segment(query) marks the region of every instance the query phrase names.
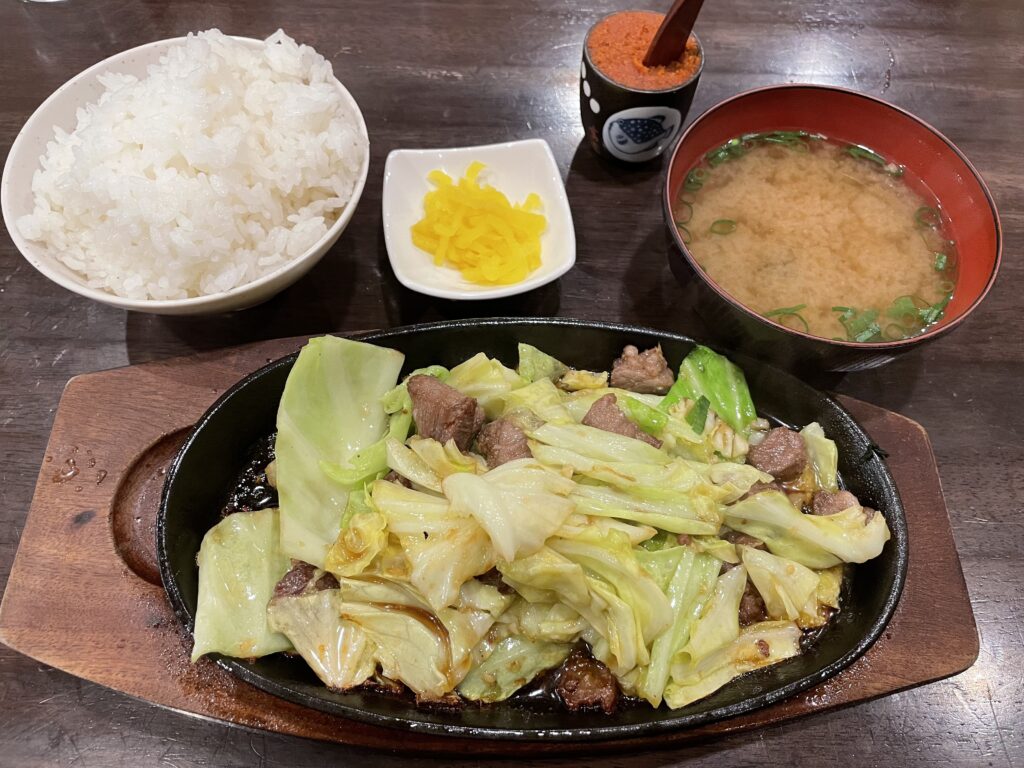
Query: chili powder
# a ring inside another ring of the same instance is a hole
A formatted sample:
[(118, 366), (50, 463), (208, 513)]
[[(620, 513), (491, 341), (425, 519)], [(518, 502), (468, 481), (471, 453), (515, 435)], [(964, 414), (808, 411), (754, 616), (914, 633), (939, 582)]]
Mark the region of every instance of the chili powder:
[(587, 39), (587, 47), (591, 63), (608, 78), (626, 87), (641, 90), (664, 90), (682, 84), (692, 78), (699, 69), (702, 55), (696, 39), (692, 34), (688, 40), (684, 52), (678, 60), (664, 66), (647, 67), (642, 62), (653, 38), (664, 18), (664, 14), (651, 11), (624, 11), (606, 17), (593, 27)]

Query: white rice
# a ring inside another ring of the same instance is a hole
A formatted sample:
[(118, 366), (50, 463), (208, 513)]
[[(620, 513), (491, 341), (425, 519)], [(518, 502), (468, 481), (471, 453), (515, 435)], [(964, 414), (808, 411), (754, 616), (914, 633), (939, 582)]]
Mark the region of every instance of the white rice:
[(367, 142), (351, 109), (344, 102), (328, 60), (278, 30), (257, 50), (212, 30), (193, 35), (168, 51), (143, 79), (118, 73), (101, 77), (105, 91), (97, 102), (78, 111), (76, 129), (69, 134), (57, 128), (33, 179), (34, 211), (16, 222), (23, 237), (43, 243), (92, 287), (135, 299), (178, 299), (223, 292), (265, 276), (306, 251), (323, 236), (350, 199), (368, 156)]

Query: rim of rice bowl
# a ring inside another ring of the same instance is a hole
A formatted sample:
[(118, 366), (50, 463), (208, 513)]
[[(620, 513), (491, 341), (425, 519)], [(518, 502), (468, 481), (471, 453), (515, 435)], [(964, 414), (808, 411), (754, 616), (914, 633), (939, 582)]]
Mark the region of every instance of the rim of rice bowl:
[[(267, 300), (303, 276), (335, 242), (349, 222), (361, 197), (368, 175), (370, 160), (368, 133), (363, 115), (355, 99), (340, 80), (332, 74), (333, 81), (347, 107), (351, 109), (358, 131), (366, 141), (361, 171), (354, 184), (350, 198), (336, 219), (319, 240), (308, 249), (263, 276), (225, 291), (180, 299), (134, 299), (85, 285), (81, 277), (57, 259), (46, 245), (28, 240), (20, 232), (16, 222), (20, 216), (31, 211), (16, 205), (15, 196), (27, 192), (31, 200), (32, 181), (58, 126), (69, 133), (75, 129), (77, 110), (94, 101), (106, 90), (96, 79), (99, 75), (113, 71), (133, 58), (145, 58), (145, 65), (157, 64), (163, 49), (184, 44), (189, 38), (182, 36), (150, 42), (121, 52), (100, 61), (65, 82), (35, 109), (12, 143), (0, 180), (0, 207), (8, 234), (22, 255), (35, 269), (54, 282), (75, 293), (106, 304), (127, 309), (169, 314), (197, 312), (206, 309), (213, 312), (247, 308)], [(42, 117), (61, 101), (73, 101), (75, 106), (66, 110), (71, 117), (61, 125), (53, 121), (44, 121)], [(251, 48), (262, 46), (266, 40), (233, 35), (224, 35)], [(74, 95), (90, 85), (94, 86), (92, 95)], [(41, 152), (28, 145), (40, 140)], [(26, 178), (14, 178), (17, 173)]]

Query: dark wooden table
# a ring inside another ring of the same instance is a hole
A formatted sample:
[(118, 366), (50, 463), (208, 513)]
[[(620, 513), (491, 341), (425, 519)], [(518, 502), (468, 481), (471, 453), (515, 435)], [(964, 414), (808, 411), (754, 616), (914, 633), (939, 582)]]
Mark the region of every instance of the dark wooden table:
[[(215, 26), (237, 35), (264, 36), (280, 27), (324, 53), (363, 108), (371, 138), (372, 162), (365, 195), (348, 231), (309, 277), (259, 309), (202, 319), (169, 319), (114, 310), (67, 293), (32, 270), (6, 237), (0, 238), (0, 585), (6, 584), (57, 402), (66, 379), (79, 373), (273, 337), (384, 326), (471, 315), (555, 315), (636, 322), (701, 336), (668, 270), (659, 206), (660, 168), (624, 172), (599, 162), (581, 142), (576, 88), (581, 41), (590, 22), (624, 4), (559, 0), (495, 3), (484, 0), (386, 3), (380, 0), (255, 2), (130, 0), (27, 4), (6, 0), (1, 4), (0, 139), (5, 154), (22, 123), (49, 93), (78, 71), (129, 46)], [(981, 656), (971, 671), (949, 680), (853, 708), (676, 752), (566, 762), (613, 766), (806, 764), (1007, 766), (1024, 763), (1024, 567), (1024, 509), (1024, 318), (1024, 267), (1017, 256), (1024, 242), (1024, 6), (1017, 0), (869, 0), (840, 4), (819, 0), (722, 2), (708, 3), (698, 26), (709, 57), (691, 115), (746, 87), (798, 80), (845, 85), (892, 100), (939, 127), (967, 153), (988, 180), (1001, 211), (1006, 237), (1002, 275), (987, 302), (960, 331), (881, 370), (816, 382), (906, 414), (924, 424), (933, 439), (981, 636)], [(535, 136), (549, 141), (565, 178), (578, 232), (578, 266), (556, 284), (521, 297), (494, 302), (450, 304), (403, 290), (387, 267), (380, 216), (381, 172), (390, 149), (493, 142)], [(0, 647), (0, 765), (9, 766), (409, 766), (419, 762), (193, 721), (67, 676)], [(921, 654), (942, 654), (942, 647), (921, 647)]]

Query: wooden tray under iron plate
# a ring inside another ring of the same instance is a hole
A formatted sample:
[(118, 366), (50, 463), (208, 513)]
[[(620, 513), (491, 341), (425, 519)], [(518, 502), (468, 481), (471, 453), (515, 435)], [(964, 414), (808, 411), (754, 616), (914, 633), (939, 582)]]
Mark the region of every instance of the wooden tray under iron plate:
[[(34, 496), (0, 610), (0, 642), (43, 663), (160, 706), (237, 725), (358, 746), (414, 752), (454, 752), (466, 749), (464, 740), (394, 730), (356, 722), (287, 702), (243, 683), (208, 660), (189, 664), (190, 643), (165, 597), (156, 565), (154, 528), (165, 469), (192, 424), (220, 394), (247, 373), (302, 346), (305, 337), (256, 343), (240, 348), (78, 376), (69, 382), (60, 402)], [(882, 637), (863, 657), (833, 679), (783, 702), (729, 720), (649, 738), (583, 743), (473, 741), (473, 755), (572, 752), (660, 746), (707, 739), (863, 701), (963, 672), (978, 658), (978, 636), (929, 440), (921, 425), (895, 413), (846, 397), (839, 398), (888, 456), (889, 467), (901, 493), (909, 529), (910, 565), (900, 605)], [(943, 654), (922, 654), (921, 648), (942, 646)]]

